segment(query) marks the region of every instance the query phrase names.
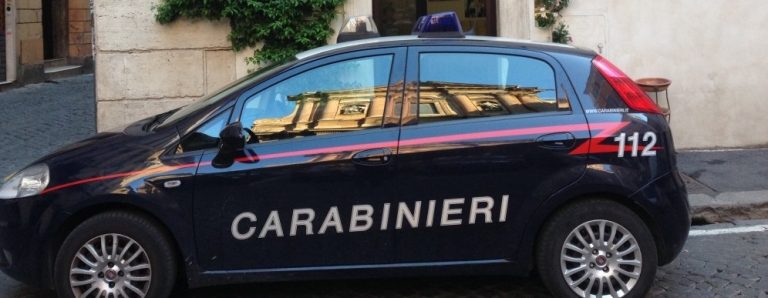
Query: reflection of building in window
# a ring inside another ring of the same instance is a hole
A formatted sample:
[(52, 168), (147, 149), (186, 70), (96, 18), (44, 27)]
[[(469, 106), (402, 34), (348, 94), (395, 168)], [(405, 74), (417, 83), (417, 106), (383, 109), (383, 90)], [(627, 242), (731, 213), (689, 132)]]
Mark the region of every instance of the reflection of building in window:
[(258, 119), (253, 122), (251, 129), (259, 136), (263, 136), (265, 140), (277, 138), (283, 138), (301, 135), (312, 135), (337, 132), (358, 130), (381, 126), (386, 100), (387, 86), (359, 89), (351, 89), (326, 92), (309, 92), (287, 97), (296, 103), (293, 111), (285, 117)]
[[(288, 97), (288, 100), (296, 103), (292, 112), (285, 117), (257, 119), (253, 123), (251, 129), (264, 140), (359, 130), (381, 126), (385, 111), (387, 86), (372, 88), (352, 89), (323, 92), (308, 92)], [(406, 118), (418, 112), (420, 122), (426, 122), (475, 117), (557, 111), (559, 103), (553, 98), (540, 98), (539, 94), (553, 90), (544, 90), (533, 87), (523, 87), (517, 86), (503, 87), (491, 85), (435, 82), (422, 82), (419, 87), (419, 99), (418, 108), (412, 99), (404, 112)], [(396, 100), (394, 108), (390, 109), (387, 118), (398, 118), (402, 108), (402, 101)]]
[(539, 93), (553, 90), (544, 90), (533, 87), (524, 87), (516, 86), (504, 87), (492, 85), (432, 82), (422, 82), (419, 88), (419, 103), (420, 121), (435, 121), (459, 118), (542, 112), (558, 111), (557, 101), (553, 98), (540, 98)]

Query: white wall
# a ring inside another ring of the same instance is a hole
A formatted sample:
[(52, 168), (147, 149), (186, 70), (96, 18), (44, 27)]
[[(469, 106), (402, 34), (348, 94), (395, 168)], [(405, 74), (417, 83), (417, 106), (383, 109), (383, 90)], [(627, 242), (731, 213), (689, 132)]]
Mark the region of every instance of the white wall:
[[(603, 54), (633, 78), (650, 77), (665, 77), (672, 81), (669, 92), (672, 109), (671, 124), (677, 148), (736, 147), (768, 144), (768, 123), (764, 120), (768, 111), (768, 35), (764, 32), (768, 26), (768, 2), (761, 0), (730, 1), (726, 0), (650, 0), (638, 1), (598, 0), (572, 0), (570, 7), (564, 10), (565, 22), (570, 25), (575, 45), (598, 50), (597, 43), (604, 43)], [(548, 37), (547, 33), (531, 25), (533, 39), (545, 41)]]

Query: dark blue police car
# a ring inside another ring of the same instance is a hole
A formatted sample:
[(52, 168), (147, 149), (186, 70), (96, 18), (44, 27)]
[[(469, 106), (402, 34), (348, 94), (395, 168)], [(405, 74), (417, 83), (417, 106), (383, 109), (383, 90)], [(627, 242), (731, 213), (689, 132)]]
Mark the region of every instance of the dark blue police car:
[(176, 283), (194, 286), (262, 281), (424, 275), (494, 274), (527, 275), (535, 269), (556, 296), (640, 297), (650, 288), (657, 267), (671, 262), (683, 248), (690, 222), (686, 192), (678, 172), (670, 129), (657, 106), (624, 74), (599, 54), (566, 46), (513, 41), (498, 38), (421, 35), (352, 41), (299, 54), (292, 62), (259, 70), (206, 99), (64, 147), (5, 179), (0, 190), (0, 269), (22, 282), (53, 288), (63, 297), (166, 297)]

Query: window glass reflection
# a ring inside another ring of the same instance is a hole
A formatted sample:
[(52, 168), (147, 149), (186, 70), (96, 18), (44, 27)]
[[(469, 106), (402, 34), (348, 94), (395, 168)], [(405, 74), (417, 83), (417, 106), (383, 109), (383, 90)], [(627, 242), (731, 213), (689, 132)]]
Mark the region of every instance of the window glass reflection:
[[(477, 53), (426, 53), (420, 55), (419, 82), (419, 101), (418, 110), (420, 122), (438, 121), (474, 117), (558, 111), (558, 106), (554, 71), (547, 63), (539, 60), (517, 56)], [(560, 109), (568, 109), (568, 105), (561, 105)]]
[(322, 66), (305, 72), (283, 81), (258, 93), (246, 101), (241, 119), (244, 127), (249, 128), (258, 136), (260, 141), (264, 141), (302, 136), (361, 130), (368, 128), (381, 127), (386, 99), (387, 88), (392, 61), (392, 55), (385, 55), (344, 61)]

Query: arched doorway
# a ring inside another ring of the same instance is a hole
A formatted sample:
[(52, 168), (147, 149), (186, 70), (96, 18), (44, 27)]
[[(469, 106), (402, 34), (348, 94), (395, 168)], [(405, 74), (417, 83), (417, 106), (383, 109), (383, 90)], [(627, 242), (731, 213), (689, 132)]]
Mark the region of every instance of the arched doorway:
[(446, 11), (455, 11), (458, 15), (462, 24), (463, 30), (471, 32), (476, 35), (497, 36), (496, 0), (377, 0), (372, 0), (373, 17), (382, 36), (403, 35), (408, 35), (418, 17), (427, 14)]
[(68, 51), (68, 24), (67, 19), (68, 5), (67, 0), (42, 0), (43, 24), (43, 33), (44, 55), (44, 59), (48, 60), (57, 59), (63, 59), (67, 57)]

